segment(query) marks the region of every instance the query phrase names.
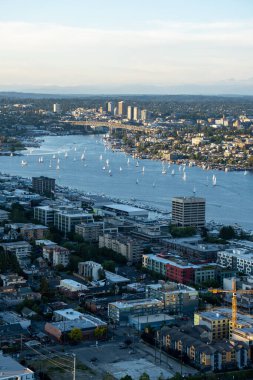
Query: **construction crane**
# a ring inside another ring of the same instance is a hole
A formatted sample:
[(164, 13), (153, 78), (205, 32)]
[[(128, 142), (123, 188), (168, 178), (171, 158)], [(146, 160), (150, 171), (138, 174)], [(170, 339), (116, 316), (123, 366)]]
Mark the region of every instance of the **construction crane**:
[(232, 278), (232, 290), (214, 289), (213, 288), (207, 289), (214, 294), (223, 293), (232, 293), (232, 329), (235, 329), (237, 326), (237, 294), (249, 294), (253, 295), (253, 290), (242, 290), (244, 289), (238, 290), (236, 288), (236, 278)]

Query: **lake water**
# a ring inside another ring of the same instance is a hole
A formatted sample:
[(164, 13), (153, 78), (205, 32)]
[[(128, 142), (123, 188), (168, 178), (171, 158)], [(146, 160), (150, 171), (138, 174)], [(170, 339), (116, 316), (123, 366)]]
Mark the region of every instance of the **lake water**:
[[(185, 167), (186, 179), (183, 181), (183, 168), (176, 165), (166, 166), (167, 174), (162, 174), (162, 163), (158, 161), (146, 160), (140, 160), (137, 168), (136, 160), (120, 152), (114, 152), (105, 149), (102, 138), (98, 136), (74, 136), (46, 136), (40, 148), (33, 149), (32, 154), (26, 152), (24, 157), (16, 156), (12, 157), (6, 156), (0, 157), (0, 171), (8, 174), (29, 177), (42, 175), (56, 178), (56, 182), (60, 185), (67, 186), (93, 193), (103, 193), (109, 196), (129, 200), (134, 199), (139, 203), (152, 205), (167, 210), (171, 210), (171, 197), (176, 196), (187, 196), (192, 195), (195, 187), (196, 196), (206, 197), (207, 205), (207, 220), (213, 220), (227, 224), (237, 223), (247, 228), (253, 229), (253, 174), (240, 172), (205, 171), (197, 167)], [(212, 179), (213, 173), (217, 179), (217, 186), (212, 186)], [(22, 167), (21, 162), (22, 158), (27, 161), (27, 165)], [(56, 169), (58, 157), (60, 169)], [(38, 162), (43, 155), (43, 163)], [(80, 159), (84, 152), (85, 160)], [(170, 174), (174, 168), (175, 176)], [(109, 159), (109, 168), (105, 163)], [(64, 158), (67, 151), (68, 157)], [(105, 165), (107, 170), (102, 170)], [(129, 157), (130, 163), (126, 163)], [(110, 168), (112, 176), (109, 175)], [(55, 153), (56, 158), (52, 159)]]

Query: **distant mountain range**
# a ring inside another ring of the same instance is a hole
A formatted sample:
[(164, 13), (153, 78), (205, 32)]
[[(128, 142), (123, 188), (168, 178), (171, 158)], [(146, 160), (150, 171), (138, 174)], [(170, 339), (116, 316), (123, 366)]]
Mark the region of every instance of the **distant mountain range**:
[(0, 97), (25, 98), (48, 98), (92, 96), (125, 95), (181, 95), (228, 96), (253, 96), (253, 78), (249, 78), (248, 80), (238, 81), (232, 79), (217, 83), (211, 84), (198, 84), (176, 85), (151, 85), (135, 84), (113, 85), (98, 85), (90, 86), (86, 85), (74, 86), (46, 86), (42, 87), (28, 86), (0, 86)]

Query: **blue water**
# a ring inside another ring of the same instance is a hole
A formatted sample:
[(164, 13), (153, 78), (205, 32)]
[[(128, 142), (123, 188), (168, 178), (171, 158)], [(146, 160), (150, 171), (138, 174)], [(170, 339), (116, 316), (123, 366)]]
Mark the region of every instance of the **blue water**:
[[(247, 228), (253, 229), (253, 174), (249, 173), (244, 176), (242, 172), (205, 171), (197, 167), (186, 167), (186, 181), (182, 179), (183, 172), (176, 164), (167, 169), (167, 175), (162, 175), (162, 163), (158, 161), (146, 160), (139, 160), (139, 167), (136, 167), (136, 161), (130, 156), (130, 165), (126, 164), (128, 157), (124, 153), (105, 150), (102, 138), (98, 136), (46, 136), (40, 148), (34, 149), (31, 154), (26, 152), (24, 157), (16, 156), (12, 157), (6, 156), (0, 157), (0, 171), (8, 174), (29, 177), (40, 175), (55, 177), (58, 184), (75, 188), (88, 192), (103, 193), (109, 196), (129, 200), (133, 197), (138, 202), (151, 205), (168, 210), (171, 208), (171, 197), (176, 196), (187, 196), (192, 195), (195, 186), (197, 196), (205, 196), (207, 203), (207, 220), (213, 220), (227, 224), (237, 223)], [(212, 186), (212, 174), (216, 174), (217, 186)], [(21, 159), (27, 160), (28, 165), (21, 167)], [(106, 166), (106, 159), (109, 159), (109, 168), (102, 170), (102, 166)], [(38, 157), (43, 156), (44, 163), (38, 163)], [(60, 169), (56, 170), (58, 156), (60, 160)], [(85, 150), (85, 160), (81, 160), (81, 155)], [(171, 175), (171, 169), (175, 169), (175, 176)], [(143, 165), (146, 169), (143, 175), (142, 171)], [(112, 176), (108, 174), (108, 169), (112, 171)], [(68, 158), (63, 157), (67, 150)], [(52, 168), (48, 168), (51, 159)], [(52, 159), (53, 154), (56, 154), (56, 159)], [(103, 159), (99, 160), (102, 153)]]

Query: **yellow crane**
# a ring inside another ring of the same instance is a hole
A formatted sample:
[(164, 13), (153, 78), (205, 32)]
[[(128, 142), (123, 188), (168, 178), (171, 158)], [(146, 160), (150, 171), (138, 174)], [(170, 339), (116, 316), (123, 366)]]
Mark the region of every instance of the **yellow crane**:
[(237, 326), (237, 294), (253, 294), (253, 290), (242, 290), (244, 289), (237, 290), (236, 287), (236, 278), (232, 278), (232, 290), (214, 289), (213, 288), (207, 289), (214, 294), (223, 293), (232, 293), (232, 329), (235, 329)]

